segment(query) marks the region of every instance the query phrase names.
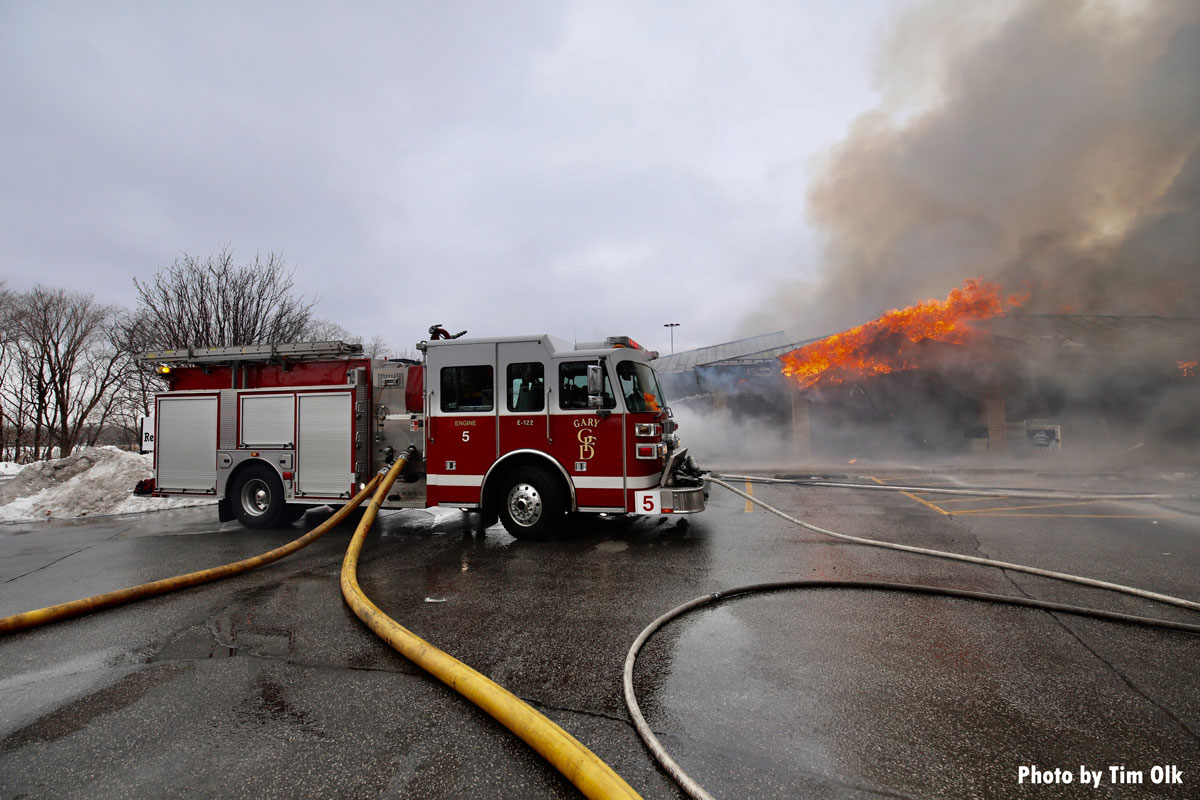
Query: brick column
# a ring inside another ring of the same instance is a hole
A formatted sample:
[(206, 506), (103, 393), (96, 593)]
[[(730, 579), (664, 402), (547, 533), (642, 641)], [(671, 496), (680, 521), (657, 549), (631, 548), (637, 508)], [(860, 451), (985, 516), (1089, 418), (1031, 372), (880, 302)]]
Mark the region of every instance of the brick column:
[(798, 390), (794, 389), (791, 392), (791, 411), (793, 452), (798, 455), (809, 456), (812, 451), (811, 440), (810, 403), (806, 396)]
[(1006, 410), (1002, 385), (992, 385), (985, 390), (983, 402), (983, 421), (987, 424), (988, 438), (988, 451), (994, 453), (1006, 453), (1008, 448), (1008, 441), (1006, 419)]

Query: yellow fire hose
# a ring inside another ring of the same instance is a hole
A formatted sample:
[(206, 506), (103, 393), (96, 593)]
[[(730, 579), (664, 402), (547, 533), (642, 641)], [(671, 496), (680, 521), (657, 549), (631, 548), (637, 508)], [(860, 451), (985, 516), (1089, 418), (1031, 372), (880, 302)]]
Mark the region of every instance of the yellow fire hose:
[(303, 548), (322, 536), (341, 522), (374, 490), (380, 479), (376, 475), (359, 493), (323, 523), (303, 536), (287, 544), (263, 554), (230, 564), (122, 589), (44, 608), (0, 618), (0, 635), (26, 629), (124, 604), (133, 601), (167, 593), (237, 575), (274, 562)]
[(356, 575), (358, 560), (366, 534), (392, 484), (404, 468), (411, 453), (411, 449), (399, 457), (385, 476), (368, 506), (347, 550), (341, 573), (342, 592), (351, 609), (368, 627), (404, 656), (427, 671), (493, 717), (533, 748), (588, 798), (639, 798), (638, 794), (614, 771), (581, 743), (545, 716), (490, 679), (412, 633), (387, 616), (366, 597), (359, 586)]
[(357, 616), (392, 647), (481, 708), (531, 746), (590, 799), (641, 798), (626, 782), (584, 745), (539, 712), (485, 676), (416, 636), (383, 613), (361, 591), (355, 574), (364, 539), (391, 485), (404, 469), (412, 452), (411, 448), (399, 457), (384, 477), (376, 476), (355, 496), (321, 525), (294, 541), (263, 554), (242, 561), (0, 618), (0, 635), (39, 626), (225, 578), (270, 564), (307, 546), (340, 523), (374, 491), (374, 495), (350, 543), (341, 572), (341, 584), (344, 597)]

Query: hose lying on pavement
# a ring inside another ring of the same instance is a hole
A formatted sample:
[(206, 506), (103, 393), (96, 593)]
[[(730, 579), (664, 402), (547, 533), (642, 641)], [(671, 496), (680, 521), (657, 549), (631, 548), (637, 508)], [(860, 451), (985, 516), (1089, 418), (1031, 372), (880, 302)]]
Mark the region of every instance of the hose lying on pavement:
[(829, 481), (817, 479), (791, 479), (721, 473), (720, 477), (734, 479), (753, 483), (780, 484), (829, 488), (846, 488), (876, 491), (913, 492), (925, 494), (936, 494), (961, 496), (1028, 499), (1075, 500), (1125, 500), (1178, 499), (1192, 497), (1186, 494), (1141, 493), (1092, 493), (1062, 490), (1047, 491), (1023, 488), (982, 488), (978, 489), (910, 486)]
[(1200, 603), (1184, 599), (1127, 586), (1069, 574), (990, 559), (857, 537), (828, 530), (797, 519), (717, 478), (709, 476), (708, 481), (718, 485), (805, 529), (841, 540), (872, 546), (1007, 569), (1127, 594), (1155, 601), (1200, 611)]
[(386, 494), (414, 451), (410, 447), (383, 477), (376, 475), (364, 488), (321, 525), (290, 543), (260, 555), (237, 562), (27, 612), (0, 618), (0, 634), (23, 630), (237, 575), (271, 563), (302, 549), (338, 525), (372, 492), (376, 492), (354, 535), (344, 561), (341, 576), (342, 591), (354, 612), (391, 646), (450, 686), (514, 732), (546, 759), (589, 798), (639, 799), (639, 795), (605, 763), (553, 722), (486, 677), (415, 636), (386, 616), (360, 591), (355, 574), (362, 543)]
[(374, 632), (400, 653), (486, 712), (528, 744), (589, 798), (639, 798), (638, 794), (614, 771), (577, 740), (542, 714), (490, 679), (415, 635), (382, 612), (362, 591), (357, 580), (357, 566), (365, 536), (392, 484), (405, 466), (414, 449), (410, 447), (392, 466), (379, 485), (347, 550), (341, 573), (341, 585), (344, 598), (356, 615)]
[(134, 601), (175, 591), (237, 575), (272, 563), (305, 547), (338, 525), (374, 490), (380, 479), (377, 475), (355, 496), (324, 522), (298, 539), (266, 553), (233, 563), (122, 589), (44, 608), (0, 618), (0, 635), (31, 628), (113, 607)]
[(678, 606), (659, 617), (643, 630), (629, 650), (624, 664), (623, 679), (626, 707), (638, 733), (653, 756), (689, 796), (697, 800), (713, 800), (712, 796), (672, 758), (656, 737), (641, 712), (633, 685), (633, 675), (637, 656), (646, 641), (666, 623), (695, 609), (732, 597), (760, 592), (802, 589), (846, 589), (891, 591), (962, 598), (1062, 612), (1102, 619), (1200, 634), (1200, 625), (1148, 618), (1033, 599), (922, 585), (874, 581), (843, 581), (801, 580), (748, 585), (701, 596)]
[[(623, 670), (623, 682), (626, 706), (639, 735), (653, 756), (687, 794), (695, 800), (713, 800), (712, 796), (682, 769), (661, 744), (642, 715), (634, 690), (633, 675), (637, 656), (645, 642), (666, 623), (697, 608), (732, 597), (756, 592), (820, 588), (894, 591), (963, 598), (1068, 613), (1102, 619), (1200, 634), (1200, 625), (1136, 616), (1033, 599), (930, 586), (878, 581), (841, 581), (802, 580), (748, 585), (701, 596), (678, 606), (656, 619), (642, 631), (628, 651)], [(941, 551), (895, 544), (841, 534), (801, 521), (715, 477), (709, 476), (705, 479), (722, 487), (801, 527), (836, 538), (857, 543), (1004, 568), (1116, 591), (1200, 611), (1200, 604), (1183, 599), (1101, 581), (1014, 564)]]

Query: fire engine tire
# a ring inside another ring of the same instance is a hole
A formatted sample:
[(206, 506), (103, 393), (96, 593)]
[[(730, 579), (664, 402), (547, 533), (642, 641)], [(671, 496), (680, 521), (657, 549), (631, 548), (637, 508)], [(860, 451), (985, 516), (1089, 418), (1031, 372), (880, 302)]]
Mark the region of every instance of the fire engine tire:
[(244, 526), (257, 529), (270, 528), (285, 522), (285, 507), (283, 486), (276, 471), (265, 464), (250, 464), (238, 473), (229, 490), (229, 498), (231, 506), (238, 519)]
[(560, 485), (542, 469), (535, 467), (523, 467), (512, 472), (504, 483), (499, 511), (500, 519), (508, 533), (518, 539), (543, 540), (550, 537), (559, 530), (565, 517), (567, 503)]

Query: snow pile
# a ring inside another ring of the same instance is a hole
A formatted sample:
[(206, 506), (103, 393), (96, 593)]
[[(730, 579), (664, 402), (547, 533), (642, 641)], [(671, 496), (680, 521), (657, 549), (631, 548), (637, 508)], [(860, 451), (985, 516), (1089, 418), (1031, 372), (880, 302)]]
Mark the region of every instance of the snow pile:
[(25, 467), (10, 480), (0, 485), (0, 521), (35, 520), (132, 513), (212, 503), (216, 501), (208, 498), (158, 498), (133, 496), (132, 491), (138, 481), (152, 476), (153, 456), (136, 454), (108, 446), (87, 449), (66, 458), (34, 463)]

